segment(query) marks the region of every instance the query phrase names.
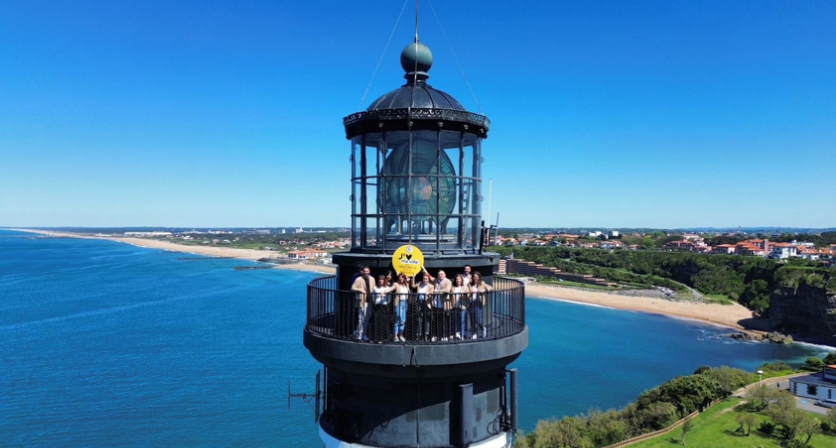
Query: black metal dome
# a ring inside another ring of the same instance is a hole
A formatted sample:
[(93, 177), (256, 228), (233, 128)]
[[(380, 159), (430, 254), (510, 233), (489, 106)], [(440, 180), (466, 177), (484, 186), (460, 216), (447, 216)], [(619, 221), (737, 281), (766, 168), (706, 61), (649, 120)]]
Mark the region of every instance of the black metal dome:
[(452, 96), (434, 88), (427, 84), (428, 72), (432, 65), (432, 54), (428, 47), (417, 42), (407, 46), (401, 54), (401, 64), (406, 72), (407, 83), (399, 88), (385, 94), (376, 100), (364, 111), (353, 114), (343, 118), (347, 138), (351, 139), (356, 136), (371, 132), (401, 130), (447, 130), (463, 132), (476, 135), (485, 139), (491, 122), (486, 116), (469, 112)]
[(441, 109), (445, 109), (462, 111), (466, 110), (457, 100), (450, 95), (434, 88), (424, 82), (419, 82), (413, 85), (408, 84), (383, 95), (371, 104), (366, 111), (386, 109), (410, 108)]

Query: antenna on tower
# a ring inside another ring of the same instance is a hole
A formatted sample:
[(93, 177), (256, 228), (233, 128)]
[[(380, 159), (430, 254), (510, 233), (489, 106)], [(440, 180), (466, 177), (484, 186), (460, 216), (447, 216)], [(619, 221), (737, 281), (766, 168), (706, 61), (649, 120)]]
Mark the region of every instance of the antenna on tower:
[(288, 391), (287, 395), (288, 403), (288, 412), (291, 408), (291, 400), (294, 398), (301, 398), (303, 402), (307, 403), (314, 411), (315, 420), (314, 423), (318, 423), (321, 415), (321, 405), (323, 394), (321, 387), (321, 371), (317, 371), (315, 378), (315, 394), (301, 393), (292, 393), (291, 384), (290, 380), (288, 380)]

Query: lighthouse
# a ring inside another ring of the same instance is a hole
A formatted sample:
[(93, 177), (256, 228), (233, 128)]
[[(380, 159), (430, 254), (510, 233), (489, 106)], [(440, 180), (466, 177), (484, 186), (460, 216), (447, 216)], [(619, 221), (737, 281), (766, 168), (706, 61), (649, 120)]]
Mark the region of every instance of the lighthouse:
[[(324, 368), (321, 400), (317, 400), (319, 435), (327, 448), (404, 447), (449, 448), (456, 447), (509, 448), (517, 427), (516, 370), (507, 368), (528, 345), (524, 283), (495, 275), (500, 256), (484, 250), (483, 189), (481, 170), (490, 123), (486, 116), (467, 111), (454, 97), (428, 84), (433, 61), (431, 49), (416, 38), (400, 54), (405, 84), (379, 97), (366, 110), (349, 115), (342, 120), (350, 147), (351, 248), (333, 256), (337, 275), (315, 279), (307, 285), (307, 319), (303, 335), (304, 345)], [(407, 285), (392, 289), (400, 273), (407, 279)], [(392, 271), (392, 283), (377, 278)]]

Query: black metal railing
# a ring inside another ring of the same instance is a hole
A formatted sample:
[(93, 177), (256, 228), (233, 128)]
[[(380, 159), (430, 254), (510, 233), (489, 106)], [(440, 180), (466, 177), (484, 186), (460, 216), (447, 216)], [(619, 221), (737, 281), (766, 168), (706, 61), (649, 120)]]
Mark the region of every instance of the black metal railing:
[(525, 327), (525, 305), (524, 284), (519, 280), (494, 276), (492, 286), (494, 290), (481, 293), (461, 293), (423, 294), (414, 292), (406, 294), (361, 294), (348, 290), (337, 290), (334, 275), (313, 280), (308, 285), (307, 322), (306, 331), (329, 338), (392, 344), (412, 343), (429, 344), (459, 343), (502, 338), (521, 332)]

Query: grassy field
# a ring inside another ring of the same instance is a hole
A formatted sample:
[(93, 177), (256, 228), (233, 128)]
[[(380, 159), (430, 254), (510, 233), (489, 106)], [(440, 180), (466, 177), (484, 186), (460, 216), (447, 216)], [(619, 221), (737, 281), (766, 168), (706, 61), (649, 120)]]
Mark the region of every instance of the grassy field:
[(590, 289), (596, 290), (609, 291), (615, 290), (619, 289), (602, 285), (588, 284), (584, 283), (564, 280), (560, 281), (549, 279), (548, 280), (544, 279), (542, 280), (538, 279), (538, 282), (544, 284), (548, 284), (560, 286), (574, 287)]
[(705, 294), (706, 302), (709, 303), (713, 303), (725, 305), (730, 305), (737, 302), (735, 302), (727, 296), (723, 294)]
[[(759, 433), (755, 428), (768, 417), (757, 413), (758, 422), (748, 437), (733, 433), (739, 426), (735, 421), (735, 414), (741, 410), (733, 409), (741, 400), (735, 398), (725, 400), (710, 408), (693, 420), (691, 430), (686, 436), (686, 443), (688, 448), (780, 448), (781, 438), (774, 436), (770, 436)], [(680, 427), (668, 433), (630, 446), (634, 448), (670, 448), (674, 446), (682, 446), (680, 441), (682, 434)], [(817, 433), (811, 440), (811, 445), (816, 448), (836, 448), (836, 437)], [(798, 437), (803, 441), (806, 437)]]

